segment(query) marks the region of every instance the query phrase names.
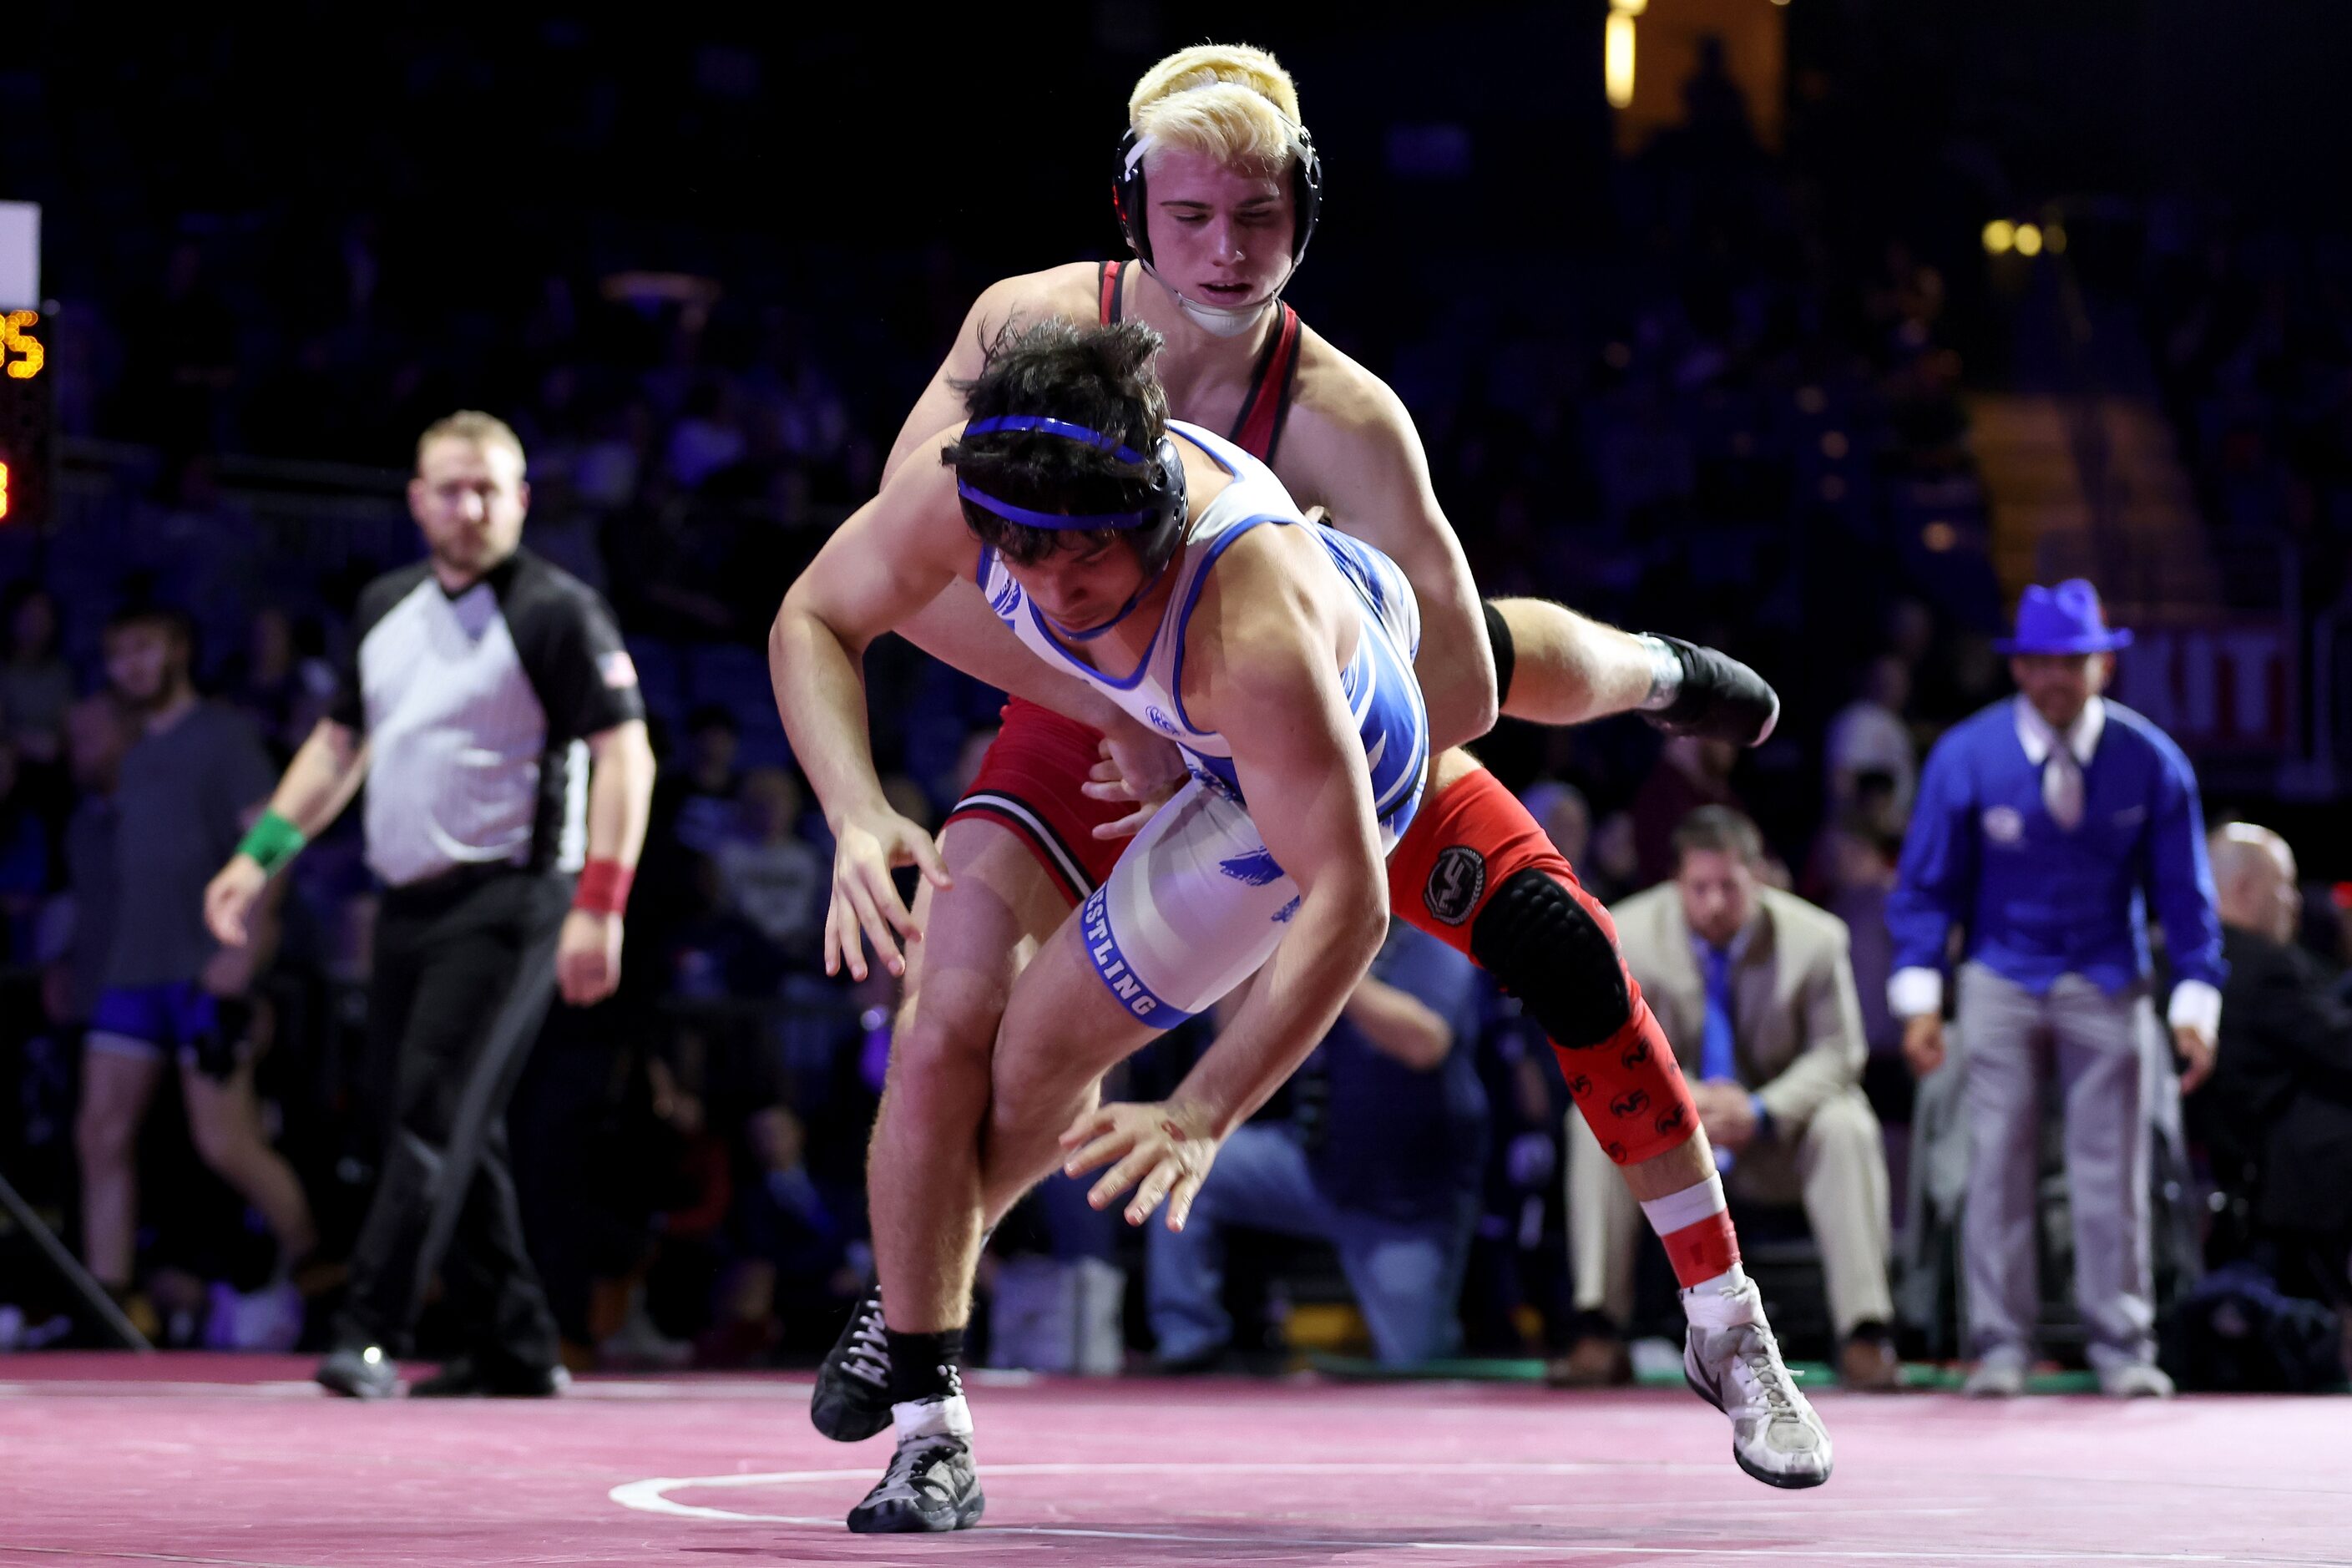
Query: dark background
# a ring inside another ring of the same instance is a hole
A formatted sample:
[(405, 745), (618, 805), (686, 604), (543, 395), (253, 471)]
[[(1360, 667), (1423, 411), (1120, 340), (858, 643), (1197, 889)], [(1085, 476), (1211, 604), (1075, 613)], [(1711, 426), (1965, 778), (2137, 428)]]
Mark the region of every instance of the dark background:
[[(1229, 6), (1119, 0), (926, 12), (902, 8), (278, 7), (137, 16), (55, 0), (16, 0), (0, 22), (0, 197), (44, 204), (55, 507), (0, 526), (0, 586), (57, 599), (63, 656), (87, 689), (105, 615), (132, 596), (160, 597), (195, 615), (211, 689), (250, 687), (249, 628), (280, 612), (306, 659), (332, 654), (357, 585), (417, 550), (398, 496), (417, 431), (456, 406), (488, 408), (519, 426), (534, 462), (533, 543), (595, 577), (614, 601), (648, 686), (672, 791), (684, 791), (690, 713), (725, 709), (750, 763), (788, 764), (759, 649), (789, 575), (856, 502), (973, 296), (993, 278), (1115, 250), (1108, 174), (1133, 79), (1166, 51), (1208, 38), (1267, 47), (1292, 70), (1328, 172), (1324, 221), (1288, 300), (1404, 395), (1482, 584), (1722, 646), (1769, 675), (1787, 703), (1781, 732), (1731, 777), (1801, 890), (1842, 909), (1844, 843), (1884, 841), (1901, 823), (1845, 821), (1824, 801), (1824, 737), (1877, 655), (1905, 661), (1916, 747), (2007, 688), (1990, 647), (2022, 581), (2087, 571), (2127, 623), (2184, 636), (2254, 626), (2284, 651), (2275, 742), (2191, 745), (2211, 814), (2243, 813), (2285, 831), (2304, 860), (2315, 945), (2347, 949), (2326, 884), (2352, 874), (2336, 782), (2352, 764), (2352, 641), (2338, 637), (2352, 527), (2352, 231), (2342, 194), (2352, 142), (2352, 6), (2184, 0), (1791, 0), (1784, 70), (1753, 118), (1693, 115), (1622, 146), (1601, 82), (1605, 3)], [(870, 1005), (746, 933), (660, 823), (630, 933), (632, 971), (649, 985), (628, 1028), (543, 1052), (564, 1094), (524, 1100), (518, 1141), (543, 1138), (556, 1208), (580, 1148), (617, 1180), (598, 1233), (535, 1231), (579, 1289), (625, 1274), (659, 1193), (675, 1300), (706, 1301), (736, 1234), (730, 1206), (788, 1163), (770, 1112), (805, 1118), (807, 1162), (838, 1214), (798, 1268), (818, 1280), (855, 1232)], [(2001, 553), (1987, 399), (2034, 399), (2080, 468), (2121, 460), (2081, 443), (2086, 410), (2140, 410), (2179, 480), (2186, 537), (2213, 565), (2184, 584), (2155, 558), (2180, 543), (2101, 501), (2074, 554)], [(367, 1173), (338, 1166), (358, 1081), (335, 921), (367, 892), (347, 841), (311, 851), (282, 987), (302, 1041), (271, 1060), (320, 1208), (352, 1220)], [(988, 693), (889, 652), (875, 661), (881, 761), (937, 812), (954, 799), (954, 761), (993, 710)], [(1627, 719), (1567, 734), (1505, 726), (1481, 751), (1509, 784), (1573, 783), (1601, 825), (1636, 814), (1659, 763), (1655, 736)], [(53, 769), (0, 790), (7, 985), (38, 988), (40, 917), (63, 879), (42, 847), (74, 802)], [(68, 1186), (71, 1051), (25, 1046), (23, 1140)], [(2063, 226), (2064, 255), (1990, 257), (1979, 237), (1993, 218)], [(667, 1120), (666, 1080), (709, 1110), (699, 1132)], [(715, 467), (677, 457), (712, 431), (739, 445)]]

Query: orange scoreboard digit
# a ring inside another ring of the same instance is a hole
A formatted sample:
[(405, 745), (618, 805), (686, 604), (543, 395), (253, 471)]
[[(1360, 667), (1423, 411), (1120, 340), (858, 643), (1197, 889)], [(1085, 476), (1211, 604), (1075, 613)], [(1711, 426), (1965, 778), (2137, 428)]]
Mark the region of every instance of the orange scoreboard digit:
[(47, 348), (43, 337), (41, 314), (29, 309), (0, 313), (0, 527), (44, 526), (49, 521), (50, 481), (53, 465), (53, 378), (47, 372)]

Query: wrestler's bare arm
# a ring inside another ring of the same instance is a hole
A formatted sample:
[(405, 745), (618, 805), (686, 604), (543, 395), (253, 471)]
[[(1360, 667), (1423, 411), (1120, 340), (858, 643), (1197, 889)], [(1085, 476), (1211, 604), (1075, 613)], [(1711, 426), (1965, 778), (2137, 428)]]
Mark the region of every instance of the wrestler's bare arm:
[[(1066, 716), (1097, 730), (1135, 739), (1153, 738), (1098, 689), (1046, 664), (1017, 638), (990, 607), (975, 582), (969, 560), (964, 570), (927, 605), (893, 628), (927, 654), (986, 684)], [(976, 560), (978, 542), (966, 541)]]
[(1330, 1027), (1381, 947), (1389, 921), (1386, 875), (1363, 747), (1340, 686), (1337, 649), (1353, 640), (1345, 623), (1354, 616), (1332, 574), (1302, 552), (1320, 551), (1301, 530), (1263, 528), (1237, 542), (1218, 562), (1190, 625), (1183, 701), (1195, 721), (1226, 737), (1251, 815), (1274, 858), (1298, 885), (1300, 900), (1279, 946), (1232, 1021), (1171, 1097), (1171, 1104), (1199, 1109), (1220, 1139), (1240, 1125), (1306, 1058)]
[(1475, 740), (1491, 729), (1497, 712), (1496, 674), (1477, 591), (1460, 543), (1433, 489), (1424, 449), (1407, 410), (1389, 385), (1324, 342), (1314, 339), (1279, 451), (1280, 475), (1299, 502), (1325, 506), (1331, 524), (1379, 549), (1396, 563), (1414, 589), (1423, 629), (1414, 668), (1427, 704), (1433, 751)]
[(950, 584), (974, 549), (955, 496), (953, 476), (936, 458), (953, 435), (942, 432), (927, 441), (924, 460), (910, 462), (840, 527), (787, 591), (771, 631), (770, 663), (779, 710), (795, 755), (835, 829), (845, 816), (887, 809), (872, 759), (861, 657), (872, 640), (914, 616)]
[(885, 482), (936, 432), (966, 418), (963, 395), (954, 384), (974, 379), (982, 368), (986, 348), (1011, 320), (1034, 321), (1057, 317), (1091, 322), (1098, 310), (1094, 292), (1098, 269), (1093, 263), (1074, 263), (1000, 280), (983, 291), (970, 309), (946, 358), (913, 406), (884, 465)]
[[(1427, 700), (1433, 748), (1463, 743), (1486, 732), (1497, 715), (1496, 670), (1477, 592), (1456, 536), (1431, 489), (1423, 448), (1407, 411), (1389, 385), (1318, 336), (1310, 335), (1280, 456), (1281, 475), (1297, 500), (1326, 507), (1331, 523), (1383, 551), (1403, 569), (1420, 602), (1424, 633), (1415, 668)], [(1648, 695), (1653, 656), (1634, 637), (1548, 601), (1509, 598), (1496, 603), (1517, 648), (1516, 675), (1501, 712), (1546, 725), (1580, 723), (1630, 710)]]
[[(866, 627), (857, 651), (883, 630), (896, 631), (933, 657), (975, 679), (1105, 731), (1140, 741), (1149, 735), (1105, 696), (1078, 679), (1053, 668), (1023, 646), (989, 607), (974, 579), (979, 545), (971, 534), (953, 494), (951, 473), (937, 460), (960, 428), (961, 416), (951, 428), (936, 431), (919, 446), (919, 463), (885, 481), (882, 496), (844, 525), (803, 575), (806, 595), (847, 595), (836, 614), (869, 616), (889, 611), (887, 624)], [(911, 610), (903, 610), (883, 587), (912, 593), (916, 583), (938, 583), (938, 592)], [(883, 558), (903, 543), (915, 552), (905, 563)], [(771, 632), (772, 667), (779, 657), (776, 632)], [(917, 479), (915, 469), (929, 469), (928, 480)], [(884, 580), (868, 584), (862, 574)]]

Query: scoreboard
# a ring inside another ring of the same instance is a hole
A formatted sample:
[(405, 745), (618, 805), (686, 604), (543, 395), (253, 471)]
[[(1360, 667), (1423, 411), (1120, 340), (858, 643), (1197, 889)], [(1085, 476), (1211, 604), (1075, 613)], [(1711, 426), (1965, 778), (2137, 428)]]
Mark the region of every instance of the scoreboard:
[(49, 369), (43, 315), (30, 309), (0, 312), (0, 529), (43, 528), (49, 522), (54, 469), (54, 376)]

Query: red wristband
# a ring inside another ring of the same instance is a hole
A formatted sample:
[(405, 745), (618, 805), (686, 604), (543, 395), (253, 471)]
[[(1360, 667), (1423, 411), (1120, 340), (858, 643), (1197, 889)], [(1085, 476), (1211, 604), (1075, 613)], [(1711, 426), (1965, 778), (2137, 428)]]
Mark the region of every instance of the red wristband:
[(634, 869), (612, 859), (592, 859), (585, 864), (580, 876), (572, 905), (574, 909), (599, 914), (619, 916), (623, 912), (634, 879)]

